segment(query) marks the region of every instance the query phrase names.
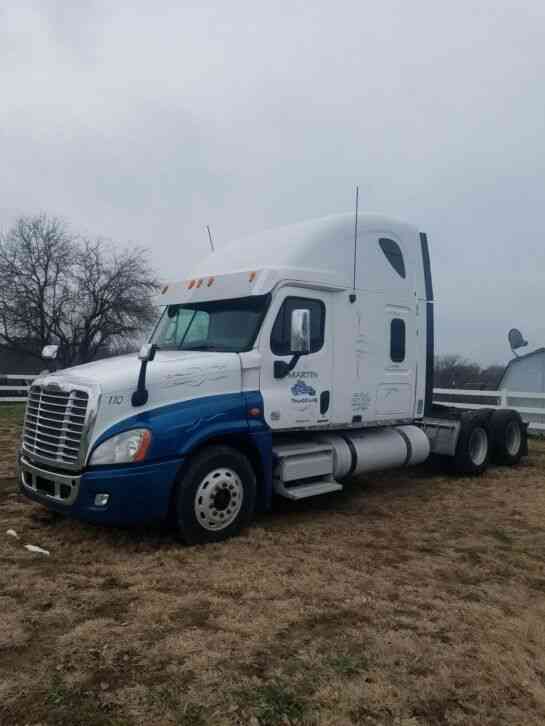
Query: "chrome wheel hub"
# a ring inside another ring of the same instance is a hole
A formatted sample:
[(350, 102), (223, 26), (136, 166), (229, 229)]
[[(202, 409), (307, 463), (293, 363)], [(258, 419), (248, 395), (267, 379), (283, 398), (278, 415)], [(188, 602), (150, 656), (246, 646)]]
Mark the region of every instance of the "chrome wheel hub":
[(240, 511), (243, 502), (244, 490), (239, 476), (234, 470), (226, 468), (218, 468), (209, 472), (199, 485), (196, 491), (194, 509), (197, 520), (203, 528), (212, 531), (221, 531), (230, 525), (236, 518)]

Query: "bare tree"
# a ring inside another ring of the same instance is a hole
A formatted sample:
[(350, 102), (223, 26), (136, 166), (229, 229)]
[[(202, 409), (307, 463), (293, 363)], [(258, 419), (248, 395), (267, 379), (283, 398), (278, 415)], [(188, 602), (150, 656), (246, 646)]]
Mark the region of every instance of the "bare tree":
[(59, 360), (63, 366), (90, 361), (116, 346), (125, 345), (142, 335), (142, 331), (156, 315), (153, 298), (158, 285), (143, 249), (117, 251), (104, 241), (84, 240), (70, 233), (62, 220), (44, 215), (19, 218), (8, 232), (0, 237), (0, 343), (38, 358), (43, 344), (59, 343)]
[(456, 354), (448, 354), (436, 358), (434, 368), (434, 372), (435, 386), (441, 388), (464, 388), (468, 381), (476, 378), (480, 369), (476, 364), (472, 364), (460, 355)]
[(505, 368), (499, 365), (493, 365), (483, 368), (478, 364), (470, 361), (457, 354), (450, 354), (436, 357), (434, 371), (434, 385), (438, 388), (471, 388), (485, 390), (496, 390)]

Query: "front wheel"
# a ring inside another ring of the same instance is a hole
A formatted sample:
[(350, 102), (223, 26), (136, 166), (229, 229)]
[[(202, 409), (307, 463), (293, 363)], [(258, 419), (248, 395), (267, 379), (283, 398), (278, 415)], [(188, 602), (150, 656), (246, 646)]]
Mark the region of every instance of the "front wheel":
[(189, 466), (179, 484), (176, 497), (176, 517), (178, 529), (183, 540), (188, 544), (195, 544), (220, 541), (236, 535), (251, 521), (255, 510), (256, 488), (255, 474), (247, 458), (238, 451), (226, 446), (210, 446), (199, 452)]

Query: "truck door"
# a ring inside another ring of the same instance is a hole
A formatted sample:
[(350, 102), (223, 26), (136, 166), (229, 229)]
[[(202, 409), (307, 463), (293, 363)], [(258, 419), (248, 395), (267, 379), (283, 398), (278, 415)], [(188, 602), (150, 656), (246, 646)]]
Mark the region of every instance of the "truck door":
[[(286, 287), (279, 292), (272, 304), (263, 327), (259, 346), (262, 354), (261, 391), (263, 397), (265, 419), (271, 428), (277, 430), (308, 427), (328, 423), (330, 419), (332, 388), (332, 357), (333, 335), (330, 312), (331, 294), (320, 291), (309, 291), (294, 287)], [(307, 309), (310, 314), (310, 353), (300, 357), (295, 367), (285, 378), (276, 378), (274, 374), (274, 361), (290, 362), (293, 357), (290, 352), (291, 317), (293, 310)]]
[(415, 381), (416, 359), (416, 322), (414, 309), (408, 306), (396, 305), (386, 305), (385, 310), (384, 338), (386, 342), (382, 380), (377, 392), (377, 418), (411, 418), (414, 414)]

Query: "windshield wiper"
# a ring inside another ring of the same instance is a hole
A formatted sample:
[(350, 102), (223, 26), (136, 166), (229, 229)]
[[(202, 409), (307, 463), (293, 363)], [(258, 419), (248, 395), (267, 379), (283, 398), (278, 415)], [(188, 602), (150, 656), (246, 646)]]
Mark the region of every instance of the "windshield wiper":
[(211, 346), (208, 344), (201, 344), (199, 345), (189, 346), (185, 346), (178, 348), (182, 351), (206, 351), (211, 349)]
[(186, 351), (202, 351), (225, 352), (233, 352), (223, 347), (218, 345), (208, 344), (203, 344), (192, 346), (185, 346), (179, 350)]

